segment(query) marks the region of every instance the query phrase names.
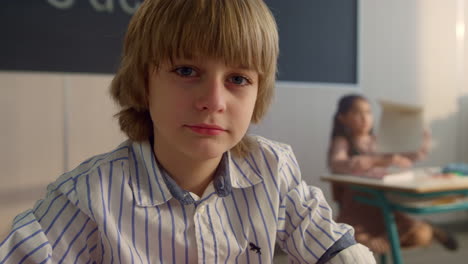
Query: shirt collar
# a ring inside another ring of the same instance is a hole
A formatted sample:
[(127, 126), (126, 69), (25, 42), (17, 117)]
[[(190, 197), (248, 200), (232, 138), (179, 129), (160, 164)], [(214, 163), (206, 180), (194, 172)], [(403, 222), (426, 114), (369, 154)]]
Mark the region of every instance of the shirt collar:
[[(130, 184), (132, 187), (134, 197), (137, 205), (145, 207), (156, 206), (165, 203), (172, 198), (179, 200), (182, 204), (190, 204), (195, 202), (188, 192), (179, 187), (176, 183), (165, 170), (157, 161), (153, 153), (151, 145), (149, 141), (133, 142), (130, 151)], [(253, 159), (252, 160), (233, 157), (230, 152), (224, 153), (220, 163), (215, 172), (215, 176), (213, 182), (214, 188), (218, 196), (223, 197), (230, 195), (232, 188), (246, 188), (255, 185), (263, 180)]]
[[(230, 194), (232, 188), (231, 184), (229, 165), (229, 156), (228, 152), (224, 153), (218, 166), (215, 172), (213, 182), (214, 188), (219, 197), (224, 197)], [(163, 178), (169, 190), (173, 197), (180, 201), (184, 205), (195, 203), (195, 201), (190, 194), (190, 192), (180, 188), (177, 184), (162, 166), (160, 166)]]

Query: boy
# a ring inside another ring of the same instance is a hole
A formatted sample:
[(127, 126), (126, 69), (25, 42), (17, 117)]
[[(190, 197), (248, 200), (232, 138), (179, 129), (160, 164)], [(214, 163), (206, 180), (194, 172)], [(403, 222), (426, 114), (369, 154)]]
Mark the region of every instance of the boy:
[(331, 211), (319, 189), (306, 186), (302, 180), (294, 154), (289, 146), (258, 137), (246, 136), (248, 126), (261, 120), (272, 98), (278, 52), (278, 40), (276, 26), (272, 15), (262, 0), (145, 0), (131, 20), (125, 42), (122, 63), (111, 85), (112, 96), (122, 108), (118, 115), (121, 128), (130, 138), (112, 152), (91, 158), (72, 171), (65, 174), (48, 187), (48, 196), (31, 210), (15, 218), (12, 232), (0, 246), (0, 263), (114, 263), (272, 263), (275, 242), (297, 263), (375, 263), (371, 253), (354, 241), (352, 227), (333, 223)]

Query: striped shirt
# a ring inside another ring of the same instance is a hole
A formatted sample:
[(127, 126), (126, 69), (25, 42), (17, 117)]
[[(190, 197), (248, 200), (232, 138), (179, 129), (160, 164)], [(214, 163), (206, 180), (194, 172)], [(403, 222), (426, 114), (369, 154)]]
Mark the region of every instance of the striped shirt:
[(375, 263), (372, 253), (365, 247), (354, 241), (352, 228), (348, 225), (335, 223), (332, 219), (332, 212), (319, 189), (307, 185), (302, 181), (298, 165), (290, 146), (275, 142), (256, 136), (253, 149), (244, 159), (225, 153), (215, 173), (214, 179), (201, 197), (181, 189), (158, 163), (153, 154), (151, 143), (126, 141), (111, 152), (91, 158), (49, 185), (46, 198), (38, 201), (32, 210), (26, 211), (15, 218), (11, 232), (0, 245), (0, 264), (7, 263), (272, 263), (276, 244), (288, 254), (291, 263)]

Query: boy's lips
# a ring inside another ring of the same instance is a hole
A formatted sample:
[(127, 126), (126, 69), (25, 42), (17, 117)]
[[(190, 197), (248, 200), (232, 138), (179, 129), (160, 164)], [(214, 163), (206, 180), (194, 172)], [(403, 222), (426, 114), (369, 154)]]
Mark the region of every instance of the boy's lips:
[(184, 125), (187, 127), (197, 134), (206, 135), (218, 135), (226, 131), (225, 129), (217, 125), (211, 124), (206, 124), (202, 123), (204, 124), (198, 124)]

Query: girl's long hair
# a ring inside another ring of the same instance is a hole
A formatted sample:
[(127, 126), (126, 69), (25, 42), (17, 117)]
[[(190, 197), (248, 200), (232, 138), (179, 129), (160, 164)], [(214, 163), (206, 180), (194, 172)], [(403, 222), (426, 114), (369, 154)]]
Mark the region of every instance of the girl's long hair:
[[(333, 117), (333, 125), (330, 140), (327, 158), (327, 164), (330, 170), (330, 160), (332, 145), (335, 138), (340, 136), (345, 138), (348, 143), (350, 147), (348, 151), (348, 155), (353, 153), (349, 153), (356, 149), (351, 138), (351, 136), (347, 127), (343, 125), (341, 121), (339, 120), (339, 116), (348, 113), (352, 108), (354, 104), (357, 100), (361, 100), (368, 101), (364, 96), (357, 94), (351, 94), (343, 96), (339, 100), (337, 109)], [(346, 187), (341, 184), (332, 183), (332, 192), (333, 200), (339, 203), (343, 203), (343, 193)], [(373, 134), (372, 129), (369, 133)]]
[(349, 94), (351, 95), (346, 95), (340, 98), (338, 102), (338, 106), (337, 110), (334, 115), (333, 120), (333, 125), (331, 137), (332, 139), (338, 136), (348, 137), (349, 132), (348, 134), (347, 130), (348, 130), (339, 120), (339, 116), (348, 113), (354, 105), (355, 101), (360, 100), (366, 101), (367, 103), (367, 99), (363, 96), (358, 94)]
[[(343, 115), (349, 112), (352, 108), (354, 104), (357, 100), (362, 100), (368, 102), (367, 98), (361, 95), (357, 94), (351, 94), (343, 96), (339, 100), (337, 109), (333, 117), (333, 122), (332, 131), (330, 139), (330, 144), (328, 152), (328, 164), (330, 157), (331, 151), (331, 147), (332, 143), (335, 138), (340, 136), (345, 138), (350, 146), (350, 150), (353, 149), (352, 145), (353, 145), (349, 131), (349, 129), (345, 126), (342, 123), (339, 119), (340, 115)], [(371, 130), (370, 133), (373, 134), (373, 130)]]

